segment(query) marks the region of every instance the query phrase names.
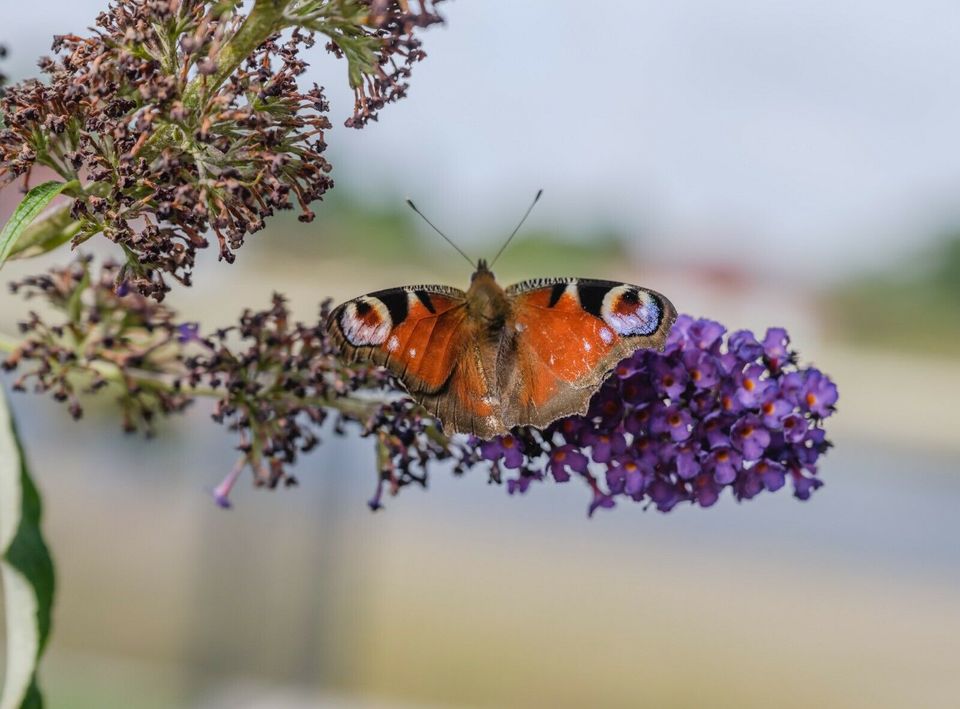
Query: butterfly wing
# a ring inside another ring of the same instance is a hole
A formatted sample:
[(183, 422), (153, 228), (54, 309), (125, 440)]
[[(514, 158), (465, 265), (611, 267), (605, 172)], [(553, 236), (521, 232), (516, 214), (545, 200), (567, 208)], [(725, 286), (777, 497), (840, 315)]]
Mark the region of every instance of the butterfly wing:
[(348, 361), (365, 361), (384, 366), (398, 378), (413, 398), (441, 420), (447, 432), (475, 432), (479, 435), (492, 435), (501, 426), (491, 399), (481, 359), (477, 324), (468, 316), (465, 293), (455, 288), (434, 285), (393, 288), (365, 295), (342, 304), (332, 311), (327, 328), (341, 348), (342, 357)]
[(506, 323), (498, 366), (498, 388), (503, 394), (501, 416), (505, 426), (528, 425), (543, 427), (561, 417), (586, 411), (590, 398), (616, 363), (639, 348), (663, 349), (669, 331), (676, 318), (676, 310), (669, 300), (655, 291), (628, 284), (601, 280), (558, 278), (527, 281), (507, 288), (506, 293), (511, 302), (511, 320)]

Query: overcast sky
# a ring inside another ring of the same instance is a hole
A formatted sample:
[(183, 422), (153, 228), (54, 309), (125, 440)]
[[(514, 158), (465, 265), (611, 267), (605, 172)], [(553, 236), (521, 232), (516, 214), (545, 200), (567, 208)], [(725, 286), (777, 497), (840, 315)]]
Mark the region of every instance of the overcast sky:
[[(327, 86), (337, 127), (329, 138), (339, 184), (382, 197), (416, 196), (418, 204), (446, 228), (468, 242), (508, 232), (538, 186), (547, 192), (531, 220), (543, 228), (560, 230), (601, 223), (620, 226), (666, 257), (728, 258), (743, 264), (807, 272), (816, 279), (899, 257), (944, 226), (960, 222), (960, 4), (953, 0), (803, 0), (701, 0), (576, 2), (555, 0), (454, 0), (441, 6), (449, 24), (425, 34), (429, 59), (416, 68), (409, 99), (384, 110), (381, 122), (359, 132), (340, 127), (352, 104), (342, 66), (315, 48), (309, 78)], [(0, 40), (11, 48), (10, 71), (29, 71), (34, 56), (48, 51), (50, 34), (82, 30), (103, 4), (94, 0), (46, 0), (43, 13), (5, 8)]]

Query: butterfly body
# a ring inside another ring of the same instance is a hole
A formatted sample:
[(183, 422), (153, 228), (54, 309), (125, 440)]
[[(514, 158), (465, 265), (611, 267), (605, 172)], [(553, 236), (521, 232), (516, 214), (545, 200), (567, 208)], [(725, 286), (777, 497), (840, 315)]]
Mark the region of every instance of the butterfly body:
[(534, 279), (503, 289), (481, 260), (466, 292), (446, 286), (411, 286), (385, 290), (356, 298), (335, 308), (327, 325), (347, 360), (373, 362), (389, 369), (419, 403), (440, 420), (446, 433), (465, 432), (488, 438), (522, 425), (542, 427), (561, 417), (585, 412), (591, 397), (613, 366), (640, 347), (662, 349), (677, 311), (660, 293), (628, 284), (588, 279), (564, 278)]

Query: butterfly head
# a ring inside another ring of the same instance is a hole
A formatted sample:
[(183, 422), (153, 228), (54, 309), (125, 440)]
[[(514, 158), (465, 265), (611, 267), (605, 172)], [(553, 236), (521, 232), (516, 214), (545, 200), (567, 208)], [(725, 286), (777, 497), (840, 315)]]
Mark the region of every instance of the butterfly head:
[(486, 260), (482, 259), (477, 262), (476, 269), (471, 277), (471, 282), (466, 297), (468, 309), (474, 316), (495, 326), (506, 318), (509, 308), (508, 299), (503, 289), (496, 281), (494, 275), (490, 270)]
[(490, 269), (486, 260), (487, 259), (480, 259), (477, 263), (475, 270), (471, 277), (471, 282), (476, 281), (478, 277), (485, 276), (493, 279), (494, 275)]

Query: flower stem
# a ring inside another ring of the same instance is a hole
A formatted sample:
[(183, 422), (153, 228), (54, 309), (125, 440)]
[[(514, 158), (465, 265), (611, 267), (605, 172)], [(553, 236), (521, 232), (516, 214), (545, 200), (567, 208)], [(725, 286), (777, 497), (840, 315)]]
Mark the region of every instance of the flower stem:
[(19, 342), (10, 336), (0, 333), (0, 352), (10, 354), (19, 346)]
[(236, 33), (220, 50), (216, 58), (217, 70), (212, 76), (200, 76), (193, 80), (184, 93), (184, 104), (189, 107), (196, 107), (204, 93), (214, 93), (219, 87), (256, 48), (284, 26), (284, 12), (293, 0), (256, 0), (253, 8)]
[[(183, 92), (183, 104), (190, 109), (196, 109), (205, 96), (212, 95), (256, 48), (284, 26), (284, 12), (293, 0), (256, 0), (253, 8), (233, 37), (224, 44), (216, 55), (216, 72), (210, 76), (202, 75), (192, 80)], [(175, 123), (161, 123), (148, 139), (141, 153), (145, 155), (158, 154), (165, 147), (181, 141), (182, 128)]]

